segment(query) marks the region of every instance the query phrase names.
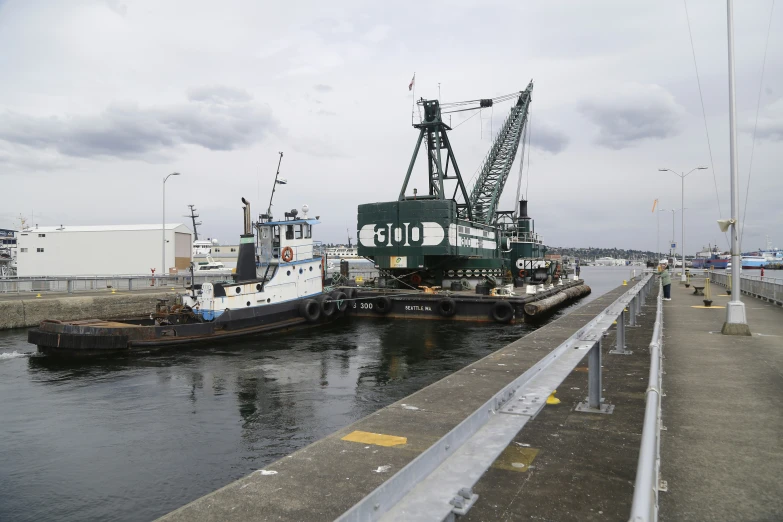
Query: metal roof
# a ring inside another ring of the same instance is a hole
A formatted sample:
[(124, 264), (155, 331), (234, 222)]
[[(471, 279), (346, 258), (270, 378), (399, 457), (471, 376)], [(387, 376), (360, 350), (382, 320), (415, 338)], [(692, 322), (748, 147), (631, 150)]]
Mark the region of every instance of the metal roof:
[[(104, 225), (82, 226), (56, 225), (58, 226), (35, 226), (22, 230), (21, 233), (45, 233), (68, 232), (107, 232), (130, 231), (140, 231), (161, 230), (161, 224), (128, 224), (126, 225)], [(191, 230), (182, 223), (166, 223), (165, 228), (170, 230), (182, 227), (189, 231)]]

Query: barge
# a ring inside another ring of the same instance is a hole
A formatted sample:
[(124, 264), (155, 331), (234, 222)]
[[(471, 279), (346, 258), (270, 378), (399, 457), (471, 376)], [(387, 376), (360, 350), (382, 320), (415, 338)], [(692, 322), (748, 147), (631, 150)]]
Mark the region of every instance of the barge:
[(285, 213), (284, 221), (274, 221), (270, 213), (260, 215), (257, 223), (251, 222), (250, 204), (242, 197), (244, 208), (244, 232), (241, 236), (236, 273), (231, 281), (191, 285), (187, 292), (177, 295), (173, 303), (163, 299), (149, 316), (114, 320), (93, 319), (74, 321), (45, 320), (28, 332), (28, 340), (42, 352), (67, 355), (88, 355), (144, 351), (226, 339), (303, 326), (315, 326), (343, 314), (348, 306), (347, 296), (339, 290), (324, 292), (324, 259), (313, 254), (312, 228), (320, 221), (307, 217), (308, 207), (304, 205), (301, 219), (296, 209)]

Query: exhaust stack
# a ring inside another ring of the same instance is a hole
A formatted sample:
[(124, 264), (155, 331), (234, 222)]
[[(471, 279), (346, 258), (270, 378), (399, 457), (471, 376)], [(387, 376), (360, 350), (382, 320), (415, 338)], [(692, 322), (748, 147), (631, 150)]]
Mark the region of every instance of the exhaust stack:
[(255, 260), (255, 237), (252, 230), (252, 223), (250, 211), (250, 203), (244, 198), (242, 198), (244, 217), (244, 233), (240, 236), (240, 241), (235, 278), (235, 282), (246, 281), (251, 281), (257, 279)]

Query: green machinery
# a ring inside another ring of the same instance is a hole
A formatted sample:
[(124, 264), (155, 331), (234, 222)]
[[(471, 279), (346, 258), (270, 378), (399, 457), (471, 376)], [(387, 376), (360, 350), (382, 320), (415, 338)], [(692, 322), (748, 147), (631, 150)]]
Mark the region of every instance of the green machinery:
[[(527, 283), (537, 268), (541, 272), (545, 250), (542, 239), (535, 233), (532, 219), (527, 216), (526, 201), (522, 201), (517, 211), (497, 211), (498, 203), (526, 129), (533, 86), (532, 81), (525, 90), (497, 98), (442, 104), (437, 100), (421, 100), (417, 103), (423, 108), (424, 116), (421, 122), (413, 125), (420, 133), (397, 201), (359, 205), (358, 211), (358, 254), (373, 260), (381, 272), (380, 284), (387, 286), (417, 287), (421, 283), (444, 286), (459, 280), (465, 288), (488, 280), (495, 285), (504, 282)], [(512, 108), (484, 161), (472, 190), (468, 191), (452, 148), (447, 131), (453, 130), (442, 119), (443, 114), (488, 108), (497, 103), (514, 100)], [(411, 185), (411, 177), (423, 143), (426, 147), (428, 172), (427, 191), (423, 193)]]

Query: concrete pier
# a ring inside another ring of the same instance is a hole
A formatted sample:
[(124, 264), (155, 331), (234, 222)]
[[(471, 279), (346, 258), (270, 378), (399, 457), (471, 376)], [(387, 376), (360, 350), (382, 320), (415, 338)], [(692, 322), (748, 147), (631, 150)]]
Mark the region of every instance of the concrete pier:
[(672, 284), (672, 301), (664, 303), (664, 352), (666, 357), (664, 378), (663, 421), (667, 429), (662, 435), (661, 456), (661, 476), (668, 484), (668, 492), (660, 494), (661, 519), (674, 521), (783, 520), (783, 311), (780, 307), (752, 297), (743, 297), (752, 336), (725, 336), (720, 333), (726, 313), (725, 307), (729, 299), (724, 289), (713, 286), (712, 307), (703, 308), (703, 296), (694, 296), (692, 290)]
[(112, 293), (110, 289), (93, 292), (81, 292), (77, 294), (43, 294), (41, 298), (32, 294), (0, 294), (0, 330), (37, 326), (44, 319), (66, 321), (93, 318), (116, 318), (138, 316), (153, 312), (158, 299), (173, 299), (175, 293), (157, 288), (151, 290), (124, 291)]
[[(438, 440), (520, 374), (526, 371), (631, 287), (622, 286), (446, 378), (256, 472), (163, 517), (165, 521), (291, 520), (322, 521), (335, 519)], [(527, 519), (561, 520), (624, 519), (630, 510), (650, 357), (643, 348), (649, 343), (655, 307), (652, 295), (642, 311), (652, 308), (652, 312), (638, 317), (638, 327), (627, 329), (626, 345), (640, 346), (633, 355), (607, 355), (613, 344), (613, 334), (603, 340), (604, 397), (615, 405), (615, 414), (607, 415), (574, 412), (575, 403), (585, 400), (588, 377), (586, 359), (556, 392), (562, 404), (549, 406), (508, 447), (476, 486), (480, 499), (468, 514), (468, 520), (512, 520)]]

